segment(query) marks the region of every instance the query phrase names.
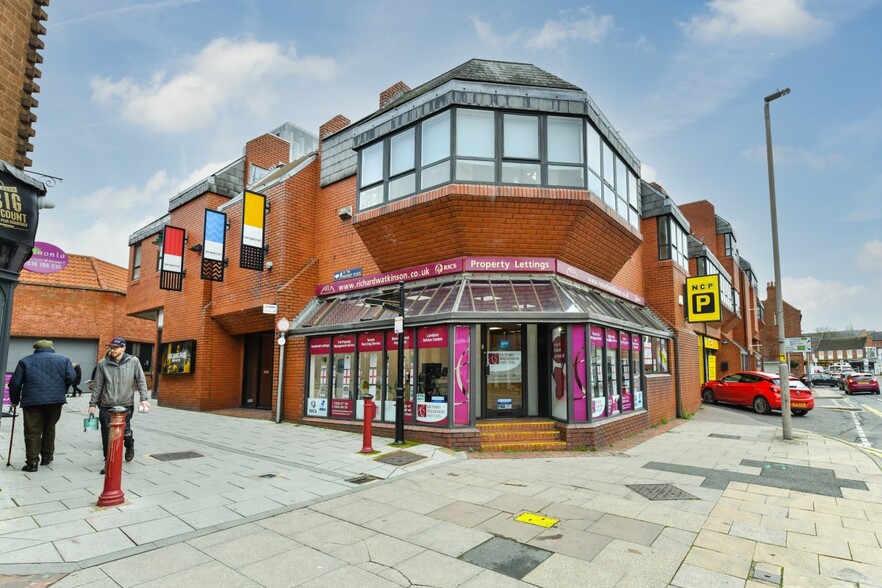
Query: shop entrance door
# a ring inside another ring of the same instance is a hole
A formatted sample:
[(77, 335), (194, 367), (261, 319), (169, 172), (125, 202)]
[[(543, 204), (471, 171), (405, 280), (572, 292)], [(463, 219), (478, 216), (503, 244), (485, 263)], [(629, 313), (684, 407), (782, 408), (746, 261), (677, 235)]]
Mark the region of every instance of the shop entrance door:
[(243, 391), (242, 408), (249, 408), (270, 409), (272, 405), (272, 399), (273, 383), (272, 379), (274, 354), (274, 333), (268, 333), (250, 334), (245, 336), (244, 341), (245, 350), (244, 357)]
[(523, 324), (501, 324), (499, 325), (487, 325), (484, 330), (483, 355), (484, 374), (483, 413), (486, 418), (519, 418), (525, 415), (524, 404), (525, 378), (524, 343), (526, 339)]

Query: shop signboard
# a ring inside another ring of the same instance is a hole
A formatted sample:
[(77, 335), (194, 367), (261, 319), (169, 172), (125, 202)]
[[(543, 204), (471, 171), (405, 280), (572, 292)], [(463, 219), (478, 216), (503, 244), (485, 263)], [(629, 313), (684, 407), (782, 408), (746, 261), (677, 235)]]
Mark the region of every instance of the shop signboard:
[(326, 417), (328, 414), (328, 400), (324, 398), (311, 397), (307, 399), (307, 416), (319, 416)]
[(330, 399), (330, 418), (339, 418), (350, 419), (354, 418), (354, 401), (351, 399)]
[(470, 421), (469, 403), (470, 397), (470, 376), (469, 372), (470, 360), (470, 328), (466, 326), (455, 326), (454, 331), (454, 356), (456, 360), (454, 371), (454, 417), (456, 425), (468, 425)]
[(32, 251), (32, 257), (24, 264), (23, 269), (36, 273), (47, 274), (55, 273), (64, 269), (67, 265), (69, 260), (67, 254), (60, 248), (50, 243), (38, 241), (35, 241)]
[(577, 422), (583, 422), (587, 420), (587, 398), (588, 394), (587, 383), (587, 373), (585, 339), (586, 334), (584, 325), (575, 325), (571, 327), (572, 333), (573, 367), (574, 384), (573, 395), (574, 420)]

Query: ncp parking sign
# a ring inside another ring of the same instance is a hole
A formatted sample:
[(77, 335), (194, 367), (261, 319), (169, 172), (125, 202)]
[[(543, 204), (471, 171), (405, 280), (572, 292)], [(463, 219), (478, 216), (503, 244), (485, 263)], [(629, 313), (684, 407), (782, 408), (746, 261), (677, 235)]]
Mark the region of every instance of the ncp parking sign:
[(686, 279), (686, 320), (691, 323), (700, 322), (716, 322), (721, 320), (720, 279), (720, 275), (710, 275), (706, 276), (692, 277)]

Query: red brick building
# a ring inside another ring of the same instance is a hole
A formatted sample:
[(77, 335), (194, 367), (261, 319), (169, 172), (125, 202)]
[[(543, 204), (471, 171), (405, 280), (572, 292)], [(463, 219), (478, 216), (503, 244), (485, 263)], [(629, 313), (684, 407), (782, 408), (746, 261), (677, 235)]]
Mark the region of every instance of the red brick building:
[[(19, 358), (33, 352), (32, 343), (40, 338), (54, 341), (56, 351), (65, 355), (82, 366), (84, 380), (88, 378), (95, 364), (102, 356), (111, 338), (121, 336), (127, 339), (127, 352), (139, 356), (147, 374), (152, 371), (156, 326), (154, 321), (129, 316), (126, 312), (126, 287), (128, 282), (126, 269), (92, 257), (68, 254), (66, 266), (59, 271), (51, 273), (39, 273), (25, 269), (21, 273), (15, 296), (15, 305), (12, 313), (10, 349), (6, 367), (6, 372), (12, 372)], [(148, 376), (148, 384), (152, 384), (152, 378)]]
[[(774, 282), (768, 282), (764, 305), (767, 310), (767, 320), (762, 331), (762, 353), (765, 370), (777, 373), (779, 368), (779, 333), (776, 321), (776, 290)], [(800, 310), (789, 304), (783, 300), (784, 332), (785, 338), (802, 337), (802, 315)], [(806, 359), (802, 353), (792, 353), (787, 355), (788, 364), (791, 374), (800, 377), (806, 373)]]
[[(696, 228), (662, 190), (639, 180), (640, 162), (582, 89), (532, 65), (472, 60), (412, 90), (401, 81), (381, 94), (378, 110), (355, 123), (339, 115), (321, 127), (313, 151), (303, 133), (286, 125), (247, 143), (243, 157), (170, 200), (169, 213), (130, 236), (129, 314), (156, 318), (161, 331), (159, 397), (164, 405), (199, 410), (245, 407), (270, 410), (281, 419), (359, 430), (365, 394), (379, 406), (374, 431), (392, 436), (397, 393), (402, 392), (406, 436), (458, 447), (502, 448), (487, 425), (540, 418), (556, 441), (521, 441), (519, 447), (599, 446), (700, 407), (701, 355), (708, 347), (683, 317), (683, 285), (701, 259), (710, 258), (726, 239), (695, 210)], [(740, 308), (757, 309), (738, 295), (738, 303), (707, 336), (754, 338), (756, 318), (741, 323)], [(713, 243), (704, 255), (690, 255), (694, 231)], [(274, 326), (280, 315), (293, 320), (280, 350)], [(736, 255), (714, 266), (744, 279)], [(395, 328), (404, 294), (402, 356)]]

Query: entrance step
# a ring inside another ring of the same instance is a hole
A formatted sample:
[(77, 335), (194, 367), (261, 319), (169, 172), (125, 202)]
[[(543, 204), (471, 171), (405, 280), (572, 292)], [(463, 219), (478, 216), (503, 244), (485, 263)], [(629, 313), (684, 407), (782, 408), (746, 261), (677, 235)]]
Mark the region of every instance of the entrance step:
[(557, 451), (566, 449), (566, 442), (561, 440), (560, 433), (555, 426), (554, 421), (546, 420), (529, 419), (526, 420), (485, 421), (478, 423), (477, 427), (481, 433), (481, 443), (482, 451), (489, 452), (520, 451)]

